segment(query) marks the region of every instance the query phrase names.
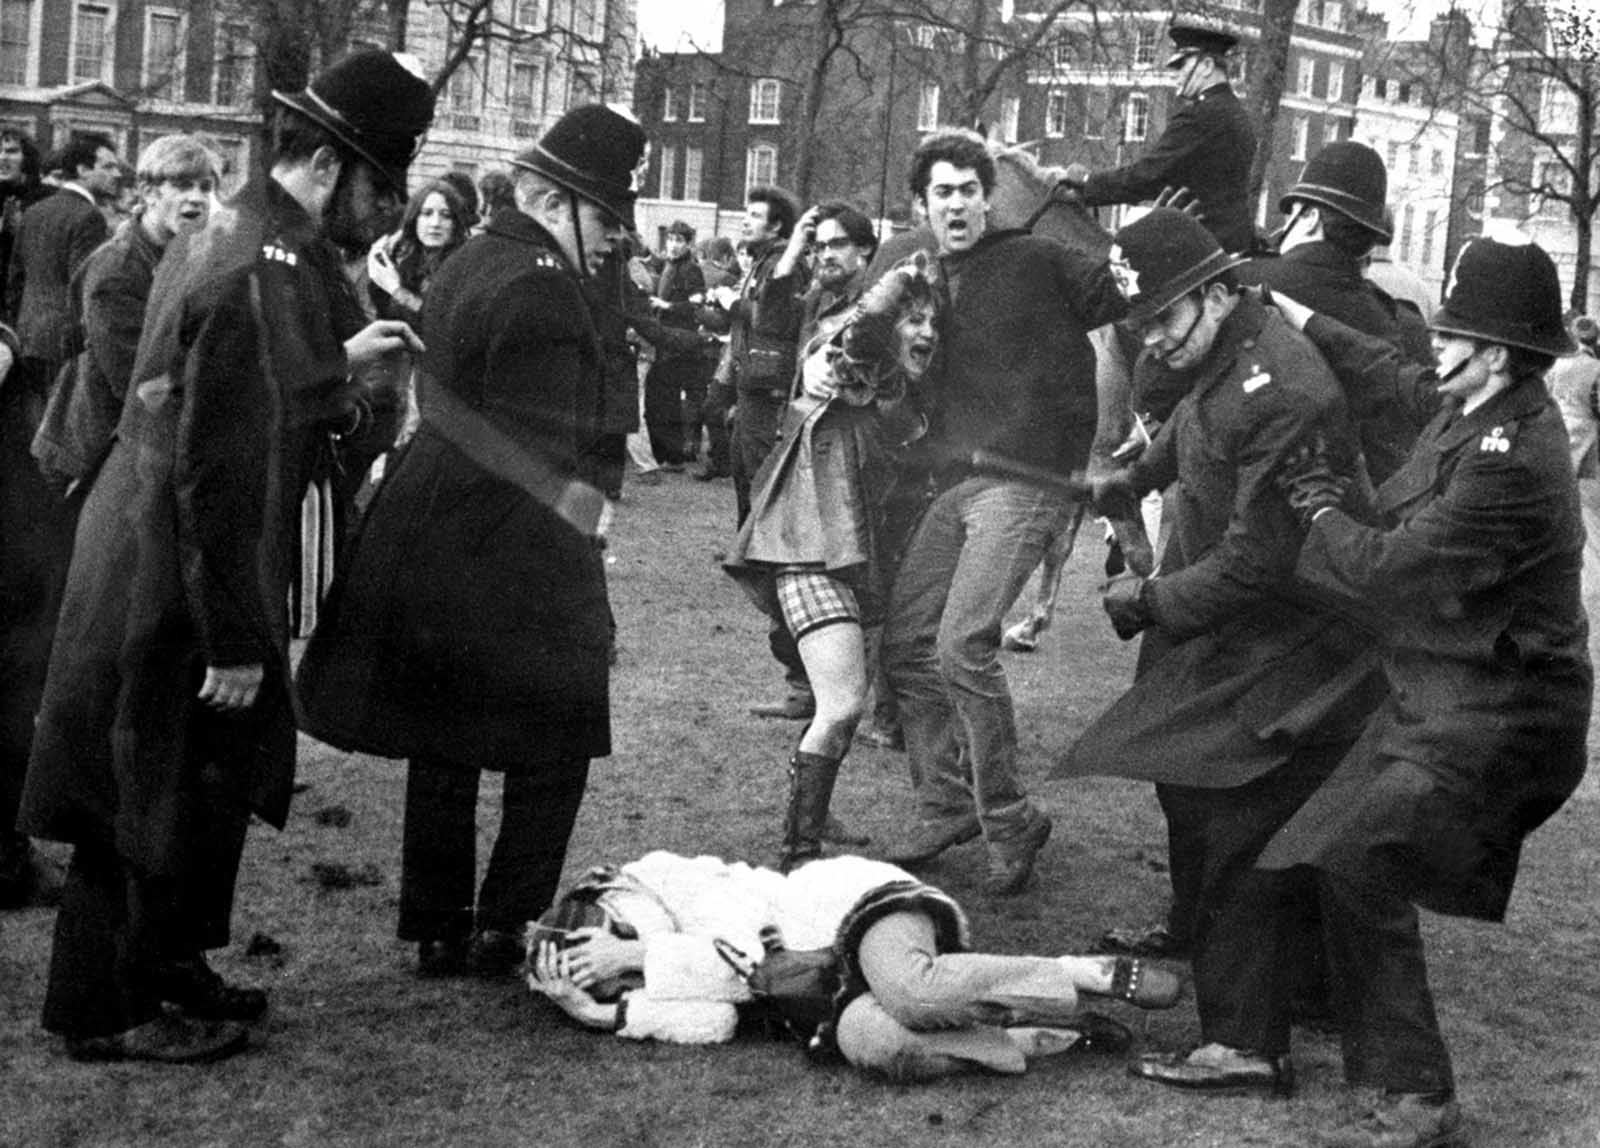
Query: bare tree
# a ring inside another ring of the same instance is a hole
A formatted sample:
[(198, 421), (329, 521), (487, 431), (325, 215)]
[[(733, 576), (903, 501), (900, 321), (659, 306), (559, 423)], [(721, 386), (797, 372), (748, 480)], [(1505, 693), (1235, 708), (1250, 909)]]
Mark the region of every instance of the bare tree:
[(1247, 82), (1247, 105), (1258, 128), (1257, 147), (1251, 168), (1249, 184), (1249, 202), (1258, 203), (1274, 153), (1274, 142), (1278, 113), (1286, 82), (1288, 57), (1299, 0), (1263, 0), (1259, 46), (1252, 54)]
[(1595, 217), (1600, 210), (1600, 180), (1595, 172), (1600, 153), (1600, 12), (1570, 0), (1508, 0), (1493, 30), (1493, 50), (1461, 53), (1446, 41), (1434, 44), (1412, 64), (1408, 79), (1428, 91), (1438, 106), (1457, 108), (1464, 117), (1498, 123), (1486, 187), (1465, 189), (1461, 194), (1498, 191), (1502, 214), (1526, 220), (1555, 213), (1573, 225), (1576, 251), (1570, 299), (1573, 307), (1587, 310)]

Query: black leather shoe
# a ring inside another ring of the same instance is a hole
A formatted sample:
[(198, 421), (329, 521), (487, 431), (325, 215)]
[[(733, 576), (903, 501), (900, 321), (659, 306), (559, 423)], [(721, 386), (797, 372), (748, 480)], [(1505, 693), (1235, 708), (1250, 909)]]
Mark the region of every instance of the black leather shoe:
[(434, 978), (464, 975), (467, 970), (468, 941), (464, 938), (447, 938), (423, 941), (418, 944), (417, 974), (421, 977)]
[(197, 956), (183, 960), (165, 962), (152, 972), (152, 981), (155, 991), (164, 1002), (175, 1006), (184, 1014), (201, 1020), (255, 1022), (267, 1014), (268, 994), (261, 989), (232, 985), (211, 969), (203, 957)]
[(1267, 1056), (1211, 1042), (1187, 1052), (1145, 1054), (1129, 1065), (1129, 1072), (1134, 1076), (1177, 1088), (1215, 1093), (1266, 1092), (1278, 1097), (1290, 1097), (1294, 1088), (1293, 1064), (1287, 1056)]
[(248, 1029), (237, 1021), (209, 1020), (168, 1013), (146, 1023), (115, 1034), (87, 1037), (67, 1037), (66, 1052), (73, 1059), (83, 1061), (116, 1061), (141, 1060), (172, 1064), (189, 1064), (213, 1062), (243, 1051), (248, 1043)]
[(515, 973), (525, 961), (526, 953), (525, 945), (520, 937), (504, 931), (485, 929), (479, 931), (473, 938), (467, 953), (467, 967), (472, 974), (479, 977), (491, 979), (509, 976)]

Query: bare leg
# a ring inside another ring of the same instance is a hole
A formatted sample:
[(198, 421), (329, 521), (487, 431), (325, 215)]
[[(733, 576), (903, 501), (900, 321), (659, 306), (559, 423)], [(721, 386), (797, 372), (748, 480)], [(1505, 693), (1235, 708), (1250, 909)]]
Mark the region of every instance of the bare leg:
[(834, 758), (844, 758), (862, 714), (868, 691), (863, 628), (852, 622), (836, 622), (810, 631), (798, 640), (799, 650), (816, 699), (816, 713), (799, 742), (799, 751)]

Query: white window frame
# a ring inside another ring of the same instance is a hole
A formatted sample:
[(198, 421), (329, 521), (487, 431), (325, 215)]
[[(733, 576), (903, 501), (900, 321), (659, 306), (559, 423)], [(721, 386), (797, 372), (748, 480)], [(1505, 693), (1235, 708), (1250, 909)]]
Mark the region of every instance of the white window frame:
[(1435, 234), (1438, 224), (1438, 210), (1431, 209), (1425, 212), (1424, 227), (1419, 262), (1420, 266), (1425, 269), (1430, 268), (1435, 256)]
[(1051, 43), (1051, 56), (1052, 64), (1055, 69), (1072, 69), (1076, 62), (1076, 45), (1064, 35), (1060, 35)]
[[(765, 141), (752, 142), (747, 149), (746, 164), (745, 196), (747, 200), (750, 192), (759, 186), (777, 184), (779, 152), (775, 144)], [(769, 169), (762, 173), (761, 168)]]
[(1123, 111), (1123, 140), (1128, 143), (1141, 142), (1148, 138), (1150, 116), (1149, 107), (1149, 96), (1142, 92), (1129, 92)]
[(1325, 121), (1324, 132), (1324, 145), (1338, 142), (1340, 137), (1340, 121), (1336, 118), (1330, 117)]
[(686, 201), (700, 201), (703, 196), (704, 149), (699, 146), (686, 146), (684, 150), (684, 165), (682, 199)]
[(690, 123), (702, 123), (706, 121), (706, 102), (708, 97), (707, 84), (703, 81), (694, 81), (689, 84), (686, 113), (686, 120)]
[(1002, 96), (1000, 108), (1000, 129), (1002, 141), (1009, 144), (1018, 142), (1020, 135), (1020, 97), (1013, 95)]
[(923, 82), (919, 95), (917, 121), (917, 132), (930, 132), (936, 130), (939, 125), (939, 110), (941, 91), (939, 83)]
[(1329, 61), (1329, 66), (1326, 97), (1330, 102), (1338, 102), (1344, 99), (1346, 71), (1344, 61)]
[(1045, 128), (1044, 133), (1047, 138), (1062, 138), (1066, 137), (1070, 114), (1069, 94), (1067, 90), (1057, 88), (1047, 90), (1045, 105)]
[(1133, 67), (1142, 69), (1156, 66), (1158, 59), (1159, 40), (1158, 31), (1154, 26), (1140, 23), (1135, 29), (1132, 59)]
[(1100, 140), (1104, 138), (1106, 124), (1109, 118), (1110, 92), (1104, 87), (1086, 88), (1084, 94), (1084, 111), (1081, 132), (1083, 138), (1087, 140)]
[(570, 68), (568, 75), (568, 93), (567, 104), (569, 108), (599, 101), (601, 96), (601, 75), (592, 67)]
[(659, 148), (658, 197), (663, 200), (672, 200), (677, 198), (672, 194), (677, 165), (678, 149), (675, 144), (664, 144)]
[(1411, 249), (1414, 229), (1415, 211), (1414, 207), (1408, 204), (1404, 206), (1400, 213), (1398, 239), (1398, 261), (1403, 264), (1409, 265), (1411, 261)]
[(1290, 159), (1302, 162), (1308, 159), (1309, 118), (1303, 115), (1294, 117), (1291, 129), (1293, 133)]
[[(109, 83), (115, 72), (116, 30), (118, 13), (115, 0), (74, 0), (71, 12), (71, 30), (68, 51), (68, 84), (73, 85), (97, 82)], [(101, 47), (99, 75), (79, 76), (78, 63), (81, 37), (80, 28), (80, 18), (84, 8), (93, 8), (104, 12), (106, 16), (105, 27), (99, 38)]]
[(41, 30), (40, 26), (43, 0), (15, 0), (27, 5), (26, 32), (26, 42), (23, 46), (22, 74), (20, 79), (14, 81), (15, 86), (31, 87), (37, 85)]
[[(515, 0), (512, 13), (513, 24), (520, 29), (527, 31), (538, 32), (544, 31), (548, 22), (549, 10), (549, 0)], [(534, 8), (532, 22), (523, 20), (525, 7), (530, 5)]]
[(675, 88), (669, 84), (664, 87), (662, 95), (662, 122), (677, 122), (679, 118)]
[(1302, 56), (1297, 62), (1297, 76), (1296, 93), (1303, 97), (1313, 97), (1315, 81), (1315, 58), (1308, 56)]
[(163, 103), (179, 103), (185, 101), (186, 55), (188, 26), (187, 15), (181, 10), (164, 7), (147, 7), (145, 13), (141, 83), (146, 93), (152, 93), (154, 84), (161, 78), (154, 74), (152, 56), (153, 28), (158, 20), (176, 21), (175, 53), (167, 89), (160, 95), (151, 97)]
[(482, 55), (473, 53), (463, 60), (455, 72), (451, 75), (446, 92), (446, 106), (448, 114), (453, 118), (457, 116), (480, 116), (483, 106), (484, 68), (488, 65)]
[[(251, 102), (254, 92), (256, 54), (252, 29), (247, 21), (234, 18), (222, 18), (216, 23), (212, 75), (212, 99), (218, 106), (243, 107)], [(236, 90), (231, 100), (225, 100), (221, 89), (225, 67), (234, 70)], [(237, 40), (229, 40), (230, 29), (239, 33)]]
[[(542, 116), (544, 71), (544, 62), (536, 59), (512, 59), (507, 70), (507, 107), (514, 123), (530, 124), (535, 122)], [(520, 74), (531, 74), (532, 82), (529, 87), (527, 108), (518, 109), (517, 104), (517, 79)]]
[[(1539, 186), (1551, 185), (1564, 193), (1570, 193), (1571, 177), (1564, 164), (1557, 161), (1545, 161), (1538, 166)], [(1566, 202), (1552, 196), (1547, 196), (1540, 194), (1537, 215), (1544, 219), (1562, 220), (1568, 217), (1570, 213)]]
[(751, 80), (748, 124), (775, 125), (780, 124), (781, 114), (781, 82), (775, 77), (759, 77)]

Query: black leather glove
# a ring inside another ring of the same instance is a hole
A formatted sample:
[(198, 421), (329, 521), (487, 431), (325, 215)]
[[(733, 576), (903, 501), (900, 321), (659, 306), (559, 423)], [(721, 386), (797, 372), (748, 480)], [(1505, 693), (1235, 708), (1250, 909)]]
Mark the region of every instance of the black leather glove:
[(1137, 514), (1142, 491), (1136, 491), (1129, 468), (1121, 468), (1090, 479), (1092, 507), (1096, 515), (1114, 519), (1131, 517)]
[(1293, 448), (1285, 458), (1274, 480), (1284, 495), (1302, 528), (1308, 530), (1318, 511), (1339, 506), (1343, 502), (1351, 480), (1335, 471), (1329, 460), (1326, 440), (1319, 434)]
[(1119, 638), (1125, 641), (1130, 640), (1155, 622), (1149, 607), (1146, 592), (1151, 581), (1132, 575), (1123, 575), (1108, 580), (1103, 589), (1103, 605)]

